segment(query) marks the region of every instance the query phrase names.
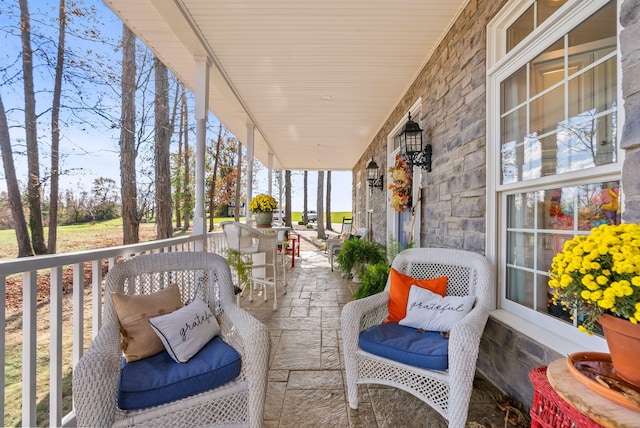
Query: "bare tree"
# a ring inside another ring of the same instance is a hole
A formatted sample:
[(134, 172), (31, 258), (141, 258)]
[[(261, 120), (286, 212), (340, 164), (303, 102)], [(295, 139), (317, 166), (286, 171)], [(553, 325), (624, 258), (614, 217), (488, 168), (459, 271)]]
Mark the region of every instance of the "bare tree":
[(327, 171), (326, 198), (326, 230), (333, 230), (332, 226), (331, 217), (331, 171)]
[(236, 169), (238, 177), (236, 181), (235, 198), (235, 204), (234, 217), (235, 221), (239, 221), (240, 215), (240, 209), (241, 201), (240, 194), (241, 190), (242, 166), (242, 143), (238, 140), (237, 161)]
[(28, 179), (27, 195), (29, 212), (29, 226), (31, 230), (32, 246), (35, 254), (45, 254), (46, 250), (42, 217), (40, 193), (41, 189), (39, 163), (39, 153), (37, 137), (37, 124), (33, 70), (33, 53), (31, 45), (31, 34), (30, 15), (27, 0), (19, 0), (21, 15), (21, 36), (25, 105), (25, 131), (27, 151)]
[(182, 101), (182, 107), (184, 111), (183, 118), (184, 152), (184, 158), (183, 163), (184, 167), (183, 182), (184, 195), (182, 212), (183, 216), (183, 226), (182, 230), (185, 231), (189, 229), (190, 225), (190, 217), (192, 212), (191, 201), (192, 200), (190, 188), (190, 153), (188, 141), (188, 114), (186, 94), (187, 93), (183, 92)]
[(9, 202), (13, 219), (13, 226), (15, 231), (18, 244), (18, 257), (24, 257), (33, 256), (27, 225), (21, 201), (21, 196), (18, 184), (13, 158), (9, 130), (7, 119), (1, 95), (0, 93), (0, 149), (2, 157), (4, 169), (5, 179), (7, 183), (7, 190)]
[(155, 118), (155, 194), (156, 216), (156, 227), (157, 239), (165, 239), (172, 237), (172, 214), (170, 160), (170, 142), (171, 136), (169, 114), (169, 84), (167, 67), (155, 56), (154, 60), (155, 76), (155, 100), (154, 104)]
[(214, 225), (215, 203), (214, 199), (216, 192), (216, 188), (217, 174), (219, 166), (220, 155), (223, 137), (222, 132), (222, 123), (219, 123), (218, 136), (216, 143), (215, 153), (213, 153), (214, 161), (213, 169), (209, 186), (209, 232), (214, 231)]
[(51, 174), (50, 197), (48, 241), (47, 249), (49, 254), (56, 254), (57, 245), (58, 208), (59, 190), (59, 156), (60, 128), (59, 119), (61, 99), (63, 70), (64, 65), (65, 51), (66, 22), (65, 1), (60, 0), (59, 5), (59, 26), (58, 45), (57, 49), (51, 119)]
[(178, 136), (178, 151), (175, 162), (175, 187), (174, 198), (173, 200), (175, 205), (176, 229), (181, 231), (182, 227), (182, 216), (183, 194), (182, 188), (184, 171), (183, 144), (184, 133), (187, 132), (182, 125), (185, 121), (184, 116), (187, 112), (183, 105), (186, 100), (186, 88), (182, 85), (177, 85), (180, 86), (181, 94), (180, 98), (176, 100), (174, 107), (180, 104), (180, 112), (178, 124), (179, 133)]
[(130, 244), (139, 242), (139, 228), (140, 220), (137, 208), (137, 189), (136, 168), (135, 164), (137, 153), (135, 142), (135, 96), (136, 86), (135, 35), (123, 23), (123, 36), (122, 40), (123, 50), (122, 73), (121, 119), (120, 140), (120, 159), (121, 195), (123, 226), (123, 244)]
[(324, 171), (318, 171), (317, 186), (317, 235), (318, 239), (325, 239), (326, 237), (323, 218), (324, 218), (324, 209), (323, 205), (324, 193)]

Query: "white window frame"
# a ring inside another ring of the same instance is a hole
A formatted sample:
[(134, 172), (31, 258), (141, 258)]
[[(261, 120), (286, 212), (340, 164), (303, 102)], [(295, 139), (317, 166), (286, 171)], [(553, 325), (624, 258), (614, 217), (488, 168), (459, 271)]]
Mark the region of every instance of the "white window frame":
[[(413, 229), (413, 248), (419, 248), (421, 237), (421, 210), (422, 202), (419, 198), (422, 187), (422, 168), (418, 167), (414, 167), (412, 173), (412, 204), (415, 210), (415, 219)], [(394, 139), (402, 130), (408, 119), (407, 115), (403, 115), (401, 119), (387, 136), (387, 163), (388, 167), (395, 165), (395, 156), (399, 153), (400, 149), (394, 147)], [(387, 230), (388, 240), (392, 239), (398, 242), (399, 238), (397, 233), (398, 227), (398, 213), (390, 206), (390, 199), (392, 192), (387, 187)], [(411, 114), (412, 118), (420, 120), (421, 114), (422, 98), (418, 98), (408, 110)], [(390, 183), (390, 174), (387, 167), (384, 183)]]
[[(588, 170), (564, 173), (560, 180), (556, 175), (535, 179), (535, 185), (521, 182), (502, 185), (499, 180), (500, 166), (498, 142), (500, 138), (500, 83), (538, 55), (554, 42), (606, 4), (608, 0), (570, 0), (510, 51), (506, 54), (506, 29), (532, 4), (534, 0), (511, 0), (494, 18), (487, 27), (487, 226), (486, 256), (497, 266), (498, 308), (491, 316), (527, 335), (538, 342), (562, 354), (567, 354), (585, 350), (607, 352), (606, 342), (603, 338), (580, 333), (577, 328), (506, 299), (503, 259), (505, 261), (506, 239), (505, 227), (507, 194), (523, 192), (546, 185), (569, 186), (587, 177), (593, 181), (620, 180), (624, 153), (620, 148), (620, 137), (624, 120), (622, 105), (622, 87), (619, 47), (621, 25), (617, 24), (618, 51), (617, 104), (617, 120), (618, 162), (592, 168)], [(620, 12), (621, 1), (617, 0), (618, 16)]]

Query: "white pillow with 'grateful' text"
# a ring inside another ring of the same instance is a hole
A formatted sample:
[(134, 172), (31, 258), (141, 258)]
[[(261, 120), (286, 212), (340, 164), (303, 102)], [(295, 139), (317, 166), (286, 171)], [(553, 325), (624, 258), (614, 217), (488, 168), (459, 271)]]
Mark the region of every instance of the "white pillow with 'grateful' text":
[(410, 289), (405, 318), (399, 321), (399, 324), (429, 331), (450, 331), (456, 323), (460, 321), (464, 316), (470, 312), (475, 301), (475, 296), (441, 296), (429, 290), (413, 285)]

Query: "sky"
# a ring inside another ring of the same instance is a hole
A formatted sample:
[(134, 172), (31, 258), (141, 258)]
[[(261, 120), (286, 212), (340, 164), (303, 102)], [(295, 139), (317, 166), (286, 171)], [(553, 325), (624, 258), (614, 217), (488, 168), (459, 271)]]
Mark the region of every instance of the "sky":
[[(91, 191), (93, 179), (100, 177), (111, 178), (119, 184), (119, 129), (106, 127), (103, 122), (97, 129), (81, 121), (68, 121), (61, 131), (61, 169), (69, 172), (59, 178), (61, 193), (67, 189), (75, 191)], [(0, 92), (8, 118), (17, 174), (20, 185), (25, 185), (27, 178), (26, 157), (24, 153), (24, 132), (20, 125), (24, 123), (23, 105), (23, 90), (19, 65), (20, 41), (15, 30), (0, 32), (0, 41), (3, 45), (0, 55)], [(50, 163), (49, 128), (47, 124), (50, 119), (46, 112), (50, 102), (50, 90), (53, 85), (53, 78), (48, 73), (36, 73), (35, 84), (37, 93), (36, 111), (43, 114), (39, 121), (38, 136), (40, 141), (41, 177), (46, 176)], [(332, 189), (331, 202), (333, 211), (351, 211), (352, 200), (351, 195), (352, 175), (350, 171), (333, 171), (332, 176)], [(121, 33), (121, 23), (101, 0), (86, 0), (81, 4), (85, 7), (95, 7), (101, 20), (94, 26), (108, 37), (117, 40)], [(52, 34), (57, 37), (53, 29), (44, 25), (50, 15), (50, 21), (55, 22), (53, 11), (55, 3), (42, 0), (29, 0), (32, 17), (32, 31)], [(0, 0), (0, 29), (16, 28), (17, 23), (15, 12), (18, 2)], [(292, 211), (302, 211), (304, 205), (303, 196), (303, 171), (292, 171)], [(316, 210), (316, 195), (317, 171), (310, 171), (308, 175), (308, 209)], [(268, 193), (266, 171), (264, 166), (254, 181), (253, 194)], [(104, 57), (122, 55), (110, 46), (92, 44), (89, 48), (94, 51), (99, 50)], [(118, 100), (106, 97), (105, 101), (119, 117)], [(81, 46), (89, 46), (82, 40), (69, 36), (66, 44), (76, 43)], [(0, 191), (6, 191), (6, 182), (0, 169)], [(217, 118), (210, 114), (209, 123), (218, 123)], [(91, 88), (84, 88), (86, 98), (91, 96)], [(274, 193), (277, 181), (274, 173)], [(208, 139), (215, 138), (210, 131)], [(13, 8), (13, 13), (7, 8)]]

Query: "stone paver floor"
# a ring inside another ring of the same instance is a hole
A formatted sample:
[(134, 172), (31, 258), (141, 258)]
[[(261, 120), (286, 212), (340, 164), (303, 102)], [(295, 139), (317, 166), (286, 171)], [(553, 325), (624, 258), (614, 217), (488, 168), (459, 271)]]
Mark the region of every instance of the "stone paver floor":
[[(369, 385), (360, 387), (358, 411), (350, 409), (347, 402), (340, 324), (340, 313), (344, 304), (350, 301), (357, 285), (340, 277), (340, 272), (331, 272), (327, 256), (311, 244), (311, 235), (304, 231), (300, 257), (296, 259), (296, 266), (287, 271), (288, 292), (284, 294), (278, 289), (278, 309), (273, 311), (272, 289), (267, 302), (255, 294), (252, 303), (246, 296), (241, 298), (240, 304), (269, 328), (271, 339), (271, 352), (264, 420), (264, 427), (447, 427), (445, 420), (427, 405), (406, 392), (385, 386)], [(498, 391), (486, 380), (476, 377), (467, 427), (504, 427), (505, 414), (497, 408), (494, 398)]]

